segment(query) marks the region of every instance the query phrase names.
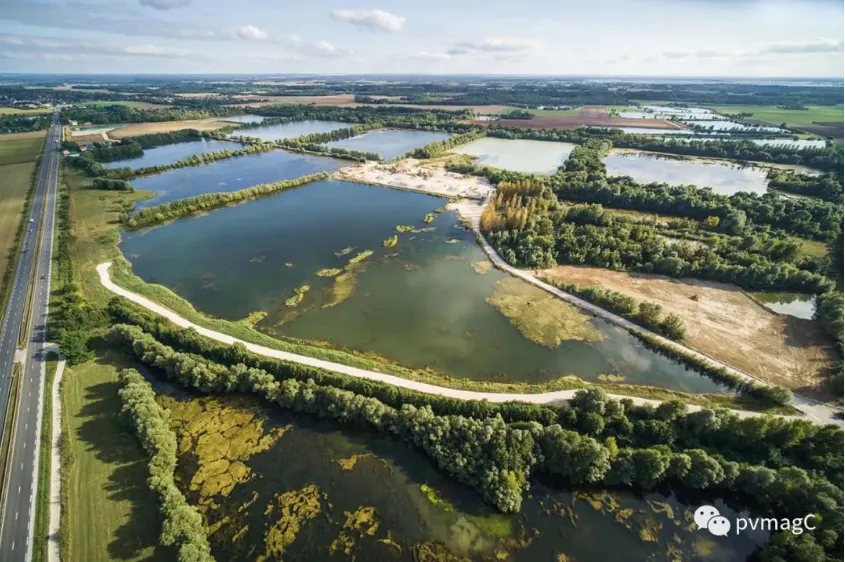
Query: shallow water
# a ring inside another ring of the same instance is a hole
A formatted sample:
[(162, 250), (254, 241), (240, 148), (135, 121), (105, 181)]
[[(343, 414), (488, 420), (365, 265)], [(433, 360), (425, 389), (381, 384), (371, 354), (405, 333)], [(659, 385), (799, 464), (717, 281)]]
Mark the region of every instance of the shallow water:
[(264, 141), (273, 141), (283, 139), (299, 137), (307, 134), (328, 132), (339, 129), (351, 127), (354, 124), (339, 122), (324, 121), (314, 120), (308, 120), (251, 128), (239, 129), (232, 133), (234, 136), (243, 136), (256, 137)]
[[(557, 347), (547, 347), (529, 340), (487, 301), (505, 275), (494, 270), (482, 275), (473, 269), (473, 263), (487, 264), (486, 257), (452, 212), (440, 213), (430, 225), (422, 217), (444, 204), (444, 199), (372, 186), (328, 180), (192, 218), (181, 219), (149, 231), (126, 233), (121, 247), (137, 274), (149, 282), (167, 285), (206, 313), (236, 321), (258, 310), (269, 314), (257, 327), (272, 335), (327, 341), (333, 344), (376, 353), (410, 367), (429, 367), (453, 376), (481, 380), (543, 382), (569, 374), (596, 381), (613, 374), (618, 382), (655, 385), (692, 392), (720, 392), (720, 386), (646, 349), (626, 332), (575, 313), (601, 341), (594, 343), (565, 338)], [(323, 307), (331, 302), (334, 278), (316, 276), (319, 270), (344, 267), (352, 256), (366, 249), (375, 252), (358, 270), (353, 295), (335, 306)], [(397, 225), (411, 225), (428, 231), (398, 234), (398, 245), (387, 249), (381, 243), (393, 235)], [(304, 284), (311, 288), (296, 309), (284, 304)], [(335, 255), (345, 248), (352, 248), (347, 255)]]
[(754, 292), (751, 294), (767, 308), (780, 314), (789, 315), (797, 318), (806, 319), (812, 319), (815, 311), (815, 297), (811, 295), (797, 293), (775, 292)]
[(609, 176), (630, 176), (639, 183), (663, 182), (673, 185), (689, 184), (701, 187), (711, 187), (714, 192), (728, 195), (739, 192), (751, 192), (761, 194), (766, 192), (768, 183), (766, 170), (758, 167), (745, 166), (713, 160), (694, 160), (643, 152), (611, 152), (605, 160)]
[[(220, 398), (217, 406), (211, 400), (180, 396), (179, 401), (191, 400), (195, 421), (197, 408), (205, 408), (201, 415), (230, 428), (233, 421), (254, 415), (251, 422), (226, 435), (236, 444), (245, 437), (278, 436), (269, 449), (245, 457), (246, 480), (219, 494), (200, 494), (188, 484), (206, 463), (195, 446), (182, 452), (178, 469), (179, 483), (192, 505), (199, 505), (207, 524), (215, 530), (209, 535), (213, 553), (218, 560), (256, 560), (269, 553), (269, 559), (318, 560), (406, 561), (433, 560), (418, 555), (424, 544), (438, 549), (445, 562), (445, 552), (475, 560), (507, 559), (516, 562), (575, 560), (582, 562), (661, 560), (716, 560), (729, 562), (745, 560), (758, 544), (767, 542), (767, 533), (760, 532), (717, 538), (695, 530), (692, 514), (702, 502), (717, 506), (722, 515), (734, 520), (738, 513), (717, 498), (684, 498), (657, 493), (639, 495), (625, 492), (569, 492), (534, 483), (524, 496), (521, 512), (501, 515), (482, 503), (477, 493), (443, 474), (423, 455), (394, 439), (278, 410), (257, 400)], [(174, 427), (181, 439), (193, 430), (193, 439), (206, 435), (184, 425), (178, 413)], [(184, 404), (165, 398), (162, 403), (178, 412), (186, 412)]]
[(330, 142), (328, 146), (333, 147), (344, 148), (367, 152), (376, 152), (386, 160), (391, 160), (412, 150), (433, 142), (441, 141), (451, 137), (448, 133), (425, 131), (393, 130), (380, 130), (378, 131), (371, 131), (353, 138)]
[(758, 126), (751, 126), (736, 122), (730, 121), (715, 121), (711, 120), (703, 121), (694, 121), (687, 121), (686, 124), (690, 126), (699, 126), (716, 131), (747, 131), (770, 132), (779, 133), (777, 132), (788, 132), (778, 127)]
[(293, 153), (282, 150), (276, 150), (269, 152), (259, 153), (217, 161), (212, 163), (169, 170), (161, 173), (136, 178), (130, 181), (136, 189), (150, 191), (154, 194), (152, 198), (139, 202), (138, 207), (148, 207), (187, 197), (208, 193), (221, 192), (230, 192), (260, 184), (295, 178), (322, 171), (332, 171), (348, 165), (348, 163), (337, 159)]
[(237, 150), (242, 148), (241, 143), (203, 139), (172, 144), (145, 149), (144, 154), (138, 157), (103, 163), (103, 168), (118, 168), (127, 166), (133, 168), (139, 168), (166, 165), (191, 156), (224, 150)]
[(799, 149), (818, 148), (825, 148), (827, 144), (825, 140), (795, 139), (755, 139), (751, 141), (758, 145), (769, 146), (786, 146)]
[(630, 127), (613, 127), (619, 129), (628, 134), (655, 135), (694, 135), (693, 131), (685, 129), (666, 129), (652, 128)]
[(576, 145), (570, 143), (529, 140), (514, 140), (486, 137), (455, 148), (452, 152), (477, 156), (477, 164), (520, 172), (536, 174), (554, 174), (561, 165), (565, 162)]

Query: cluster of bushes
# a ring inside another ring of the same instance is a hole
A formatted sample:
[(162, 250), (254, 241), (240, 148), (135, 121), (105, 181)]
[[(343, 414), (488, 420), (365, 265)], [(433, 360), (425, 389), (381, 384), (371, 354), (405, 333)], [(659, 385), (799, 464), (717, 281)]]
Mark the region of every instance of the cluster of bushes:
[(46, 129), (50, 126), (51, 120), (50, 116), (8, 115), (0, 115), (0, 134), (13, 133), (17, 133), (35, 131)]
[(533, 119), (534, 115), (532, 112), (525, 110), (515, 109), (510, 111), (501, 113), (500, 117), (504, 119), (517, 119), (528, 120)]
[(171, 429), (169, 412), (157, 403), (152, 387), (136, 370), (124, 369), (119, 374), (119, 380), (122, 387), (118, 392), (122, 403), (121, 418), (132, 428), (150, 459), (148, 465), (150, 475), (147, 481), (150, 488), (159, 497), (162, 520), (161, 544), (176, 548), (179, 562), (214, 562), (202, 517), (195, 507), (190, 505), (176, 484), (175, 473), (177, 462), (177, 440), (175, 432)]
[(647, 329), (674, 340), (679, 341), (683, 340), (685, 333), (685, 327), (683, 321), (678, 315), (671, 313), (663, 316), (662, 307), (658, 304), (636, 300), (632, 297), (615, 291), (592, 286), (586, 287), (547, 278), (542, 278), (545, 282), (571, 294), (575, 295), (640, 325)]
[(326, 171), (294, 179), (259, 185), (233, 192), (210, 193), (173, 201), (160, 205), (142, 209), (138, 211), (122, 213), (119, 220), (127, 228), (134, 228), (145, 227), (164, 222), (183, 216), (274, 193), (316, 181), (326, 179), (330, 176)]
[(113, 179), (98, 177), (93, 180), (91, 185), (93, 189), (126, 191), (133, 192), (134, 190), (133, 186), (128, 181), (121, 179)]
[(816, 197), (829, 202), (842, 206), (843, 202), (843, 184), (841, 175), (833, 174), (827, 174), (820, 176), (813, 176), (775, 169), (771, 169), (768, 173), (768, 188), (804, 196)]
[(86, 152), (98, 162), (109, 162), (124, 159), (143, 156), (143, 149), (141, 145), (133, 139), (128, 138), (116, 143), (96, 143)]
[(479, 128), (467, 132), (454, 135), (442, 141), (434, 142), (408, 152), (406, 156), (422, 159), (435, 158), (443, 155), (449, 152), (454, 147), (477, 140), (485, 136), (485, 131)]
[[(177, 352), (135, 326), (118, 325), (109, 330), (108, 341), (130, 350), (141, 362), (165, 372), (169, 378), (186, 387), (205, 392), (252, 392), (283, 408), (370, 428), (399, 438), (418, 447), (444, 471), (478, 491), (486, 502), (507, 513), (518, 510), (531, 473), (545, 474), (567, 486), (590, 485), (623, 486), (646, 490), (665, 484), (684, 489), (731, 494), (755, 512), (790, 517), (818, 514), (819, 529), (801, 544), (791, 546), (789, 537), (773, 542), (773, 549), (811, 548), (835, 554), (841, 545), (842, 513), (842, 491), (813, 471), (790, 466), (775, 469), (747, 462), (730, 460), (699, 448), (670, 448), (658, 437), (658, 444), (635, 447), (622, 446), (612, 437), (601, 440), (594, 436), (604, 431), (605, 409), (620, 409), (622, 405), (583, 393), (574, 401), (581, 416), (582, 431), (533, 422), (509, 424), (500, 416), (478, 419), (452, 415), (437, 415), (431, 408), (406, 404), (396, 409), (376, 399), (312, 381), (278, 380), (270, 373), (241, 363), (229, 367), (208, 361), (201, 356)], [(672, 403), (660, 413), (669, 420), (677, 417)]]

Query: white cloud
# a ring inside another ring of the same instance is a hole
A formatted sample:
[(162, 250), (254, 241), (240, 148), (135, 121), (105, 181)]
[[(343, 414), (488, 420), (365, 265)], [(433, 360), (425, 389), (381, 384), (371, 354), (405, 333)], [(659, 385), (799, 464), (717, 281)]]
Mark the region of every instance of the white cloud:
[(253, 25), (245, 25), (234, 29), (233, 32), (234, 36), (240, 39), (247, 40), (262, 40), (267, 38), (268, 36), (267, 32)]
[(843, 52), (843, 41), (837, 41), (826, 39), (818, 39), (820, 40), (798, 43), (792, 43), (772, 44), (765, 46), (758, 51), (758, 54), (807, 54), (828, 53)]
[(420, 61), (432, 62), (452, 60), (452, 56), (447, 53), (435, 53), (424, 51), (420, 51), (410, 56), (413, 58)]
[(163, 11), (188, 6), (191, 2), (191, 0), (140, 0), (140, 5)]
[(369, 29), (374, 31), (395, 32), (402, 30), (406, 22), (406, 18), (402, 16), (398, 16), (381, 10), (360, 10), (338, 9), (333, 11), (331, 15), (335, 20), (347, 22), (351, 24)]
[(535, 49), (539, 46), (539, 43), (533, 40), (517, 38), (497, 37), (493, 37), (478, 41), (463, 41), (455, 43), (454, 46), (447, 50), (447, 54), (457, 56), (475, 53), (491, 53), (503, 55), (508, 55), (523, 54)]

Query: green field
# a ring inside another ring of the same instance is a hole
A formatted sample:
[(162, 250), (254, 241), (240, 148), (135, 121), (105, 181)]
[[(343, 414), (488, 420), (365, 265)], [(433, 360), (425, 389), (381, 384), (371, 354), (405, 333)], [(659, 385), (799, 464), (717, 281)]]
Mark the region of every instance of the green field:
[(762, 121), (776, 125), (786, 122), (788, 127), (798, 127), (810, 125), (817, 122), (842, 122), (845, 117), (845, 110), (842, 105), (834, 106), (807, 106), (807, 110), (793, 110), (781, 109), (775, 106), (741, 105), (726, 105), (721, 106), (705, 106), (719, 113), (753, 113), (752, 119)]
[(34, 162), (0, 166), (0, 177), (4, 178), (0, 186), (0, 279), (2, 279), (12, 260), (11, 251), (14, 246), (15, 236), (19, 226), (25, 205), (26, 198), (35, 164)]
[[(549, 117), (556, 117), (575, 116), (579, 114), (581, 108), (578, 107), (567, 110), (547, 109), (540, 110), (538, 109), (523, 109), (529, 112), (536, 116)], [(512, 108), (515, 109), (522, 109), (520, 108)]]
[(45, 132), (39, 131), (31, 133), (17, 133), (0, 135), (0, 166), (34, 161), (38, 155), (42, 153)]
[(158, 545), (161, 524), (157, 499), (148, 488), (146, 481), (149, 475), (146, 456), (132, 431), (120, 423), (118, 416), (121, 406), (117, 376), (119, 369), (135, 365), (119, 354), (106, 349), (98, 349), (96, 360), (66, 370), (62, 384), (63, 422), (67, 446), (63, 451), (63, 461), (66, 465), (66, 525), (61, 532), (66, 540), (67, 560), (91, 562), (150, 560), (174, 560), (175, 555)]
[(41, 109), (28, 109), (9, 107), (0, 107), (0, 116), (5, 115), (31, 115), (48, 114), (52, 112), (52, 110), (47, 108)]
[(121, 101), (94, 101), (81, 103), (75, 105), (86, 106), (100, 106), (119, 105), (139, 109), (156, 109), (172, 107), (168, 105), (134, 101)]

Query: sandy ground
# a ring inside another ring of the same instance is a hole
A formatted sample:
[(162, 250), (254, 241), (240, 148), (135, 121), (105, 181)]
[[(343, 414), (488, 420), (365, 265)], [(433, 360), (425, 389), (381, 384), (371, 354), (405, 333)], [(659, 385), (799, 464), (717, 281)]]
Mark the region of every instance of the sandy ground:
[(202, 120), (168, 121), (160, 122), (134, 123), (109, 131), (108, 135), (110, 138), (117, 139), (147, 134), (166, 132), (170, 132), (185, 129), (195, 129), (201, 131), (213, 130), (224, 127), (232, 126), (232, 123), (211, 119), (204, 119)]
[(358, 166), (340, 169), (335, 173), (339, 179), (343, 179), (392, 187), (450, 197), (461, 197), (482, 200), (494, 191), (487, 179), (447, 172), (441, 163), (430, 163), (423, 165), (418, 159), (407, 158), (396, 162), (386, 163), (368, 162)]
[(678, 280), (656, 275), (632, 274), (588, 267), (559, 266), (540, 273), (552, 278), (581, 285), (596, 285), (661, 305), (666, 312), (676, 313), (684, 319), (686, 326), (685, 345), (711, 356), (763, 380), (778, 384), (806, 395), (821, 397), (818, 388), (824, 377), (823, 371), (832, 365), (832, 352), (818, 326), (811, 321), (773, 313), (756, 302), (735, 286), (689, 279)]

